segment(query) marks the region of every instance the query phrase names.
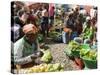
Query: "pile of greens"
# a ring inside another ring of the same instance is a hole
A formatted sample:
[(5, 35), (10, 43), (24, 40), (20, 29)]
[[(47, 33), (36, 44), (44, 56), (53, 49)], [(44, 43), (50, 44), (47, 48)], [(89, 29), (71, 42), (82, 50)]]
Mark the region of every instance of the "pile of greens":
[(95, 50), (89, 49), (85, 50), (87, 49), (82, 49), (80, 52), (80, 56), (81, 58), (84, 62), (86, 68), (92, 69), (96, 69), (97, 67), (97, 51)]
[(89, 50), (82, 49), (80, 52), (80, 54), (81, 58), (89, 60), (97, 60), (97, 52), (95, 50), (91, 50), (87, 49)]
[(84, 49), (85, 50), (87, 51), (89, 49), (90, 51), (90, 47), (89, 44), (80, 44), (75, 41), (73, 41), (69, 42), (69, 43), (65, 50), (63, 51), (67, 54), (69, 54), (75, 56), (79, 56), (80, 58), (80, 51)]
[(51, 38), (55, 38), (61, 35), (61, 33), (54, 31), (53, 31), (49, 33), (49, 35)]
[(79, 52), (80, 48), (80, 44), (74, 41), (72, 41), (69, 43), (69, 47), (73, 48), (70, 50), (74, 51), (78, 50)]
[[(75, 52), (78, 52), (78, 57), (79, 55), (79, 51), (80, 53), (81, 48), (80, 44), (74, 41), (73, 41), (69, 42), (69, 43), (65, 50), (64, 51), (67, 55), (72, 56), (73, 56), (77, 53)], [(75, 53), (75, 54), (74, 55), (74, 53)]]
[(49, 37), (51, 37), (54, 42), (62, 42), (62, 34), (61, 33), (56, 31), (53, 31), (49, 33)]
[(64, 66), (63, 65), (59, 63), (54, 63), (56, 64), (48, 64), (47, 71), (50, 72), (59, 71), (63, 71), (64, 70)]
[(43, 61), (43, 62), (47, 63), (51, 62), (52, 58), (52, 54), (51, 54), (50, 50), (46, 50), (45, 52), (44, 50), (44, 55), (42, 56), (41, 61)]
[(79, 47), (80, 49), (80, 44), (74, 41), (73, 41), (69, 42), (69, 43), (67, 47), (68, 50), (73, 51), (78, 50)]

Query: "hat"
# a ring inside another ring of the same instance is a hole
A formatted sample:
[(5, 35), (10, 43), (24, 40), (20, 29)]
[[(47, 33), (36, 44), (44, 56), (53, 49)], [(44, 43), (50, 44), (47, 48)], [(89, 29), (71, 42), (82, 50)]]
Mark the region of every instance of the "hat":
[(28, 24), (23, 27), (23, 32), (26, 34), (35, 34), (39, 31), (38, 30), (35, 25), (31, 24)]

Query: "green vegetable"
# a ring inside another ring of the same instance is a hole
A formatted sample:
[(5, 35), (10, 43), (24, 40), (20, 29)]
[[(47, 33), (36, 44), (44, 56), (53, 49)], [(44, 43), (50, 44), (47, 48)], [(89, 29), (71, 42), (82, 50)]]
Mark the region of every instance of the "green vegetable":
[(52, 68), (53, 68), (53, 64), (48, 64), (47, 71), (52, 71), (51, 67)]
[(56, 64), (42, 64), (35, 66), (34, 65), (31, 69), (30, 67), (27, 72), (29, 73), (38, 72), (51, 72), (60, 71), (64, 71), (64, 67), (63, 69), (62, 64), (58, 63), (54, 63)]
[(59, 63), (57, 63), (53, 65), (53, 67), (55, 70), (59, 70), (61, 68), (61, 64)]
[(80, 44), (75, 41), (71, 41), (71, 43), (70, 41), (67, 47), (64, 52), (68, 55), (71, 56), (78, 56), (79, 57), (80, 56), (79, 53), (81, 49), (80, 46), (81, 48)]
[(75, 49), (79, 48), (79, 43), (75, 42), (76, 41), (72, 41), (67, 45), (69, 46), (71, 50), (77, 50)]
[(49, 33), (49, 35), (51, 38), (55, 38), (61, 35), (61, 33), (54, 31), (53, 31)]
[(87, 49), (85, 50), (89, 49), (90, 49), (90, 48), (89, 44), (82, 44), (81, 47), (81, 49)]
[(81, 54), (84, 55), (82, 54), (87, 53), (88, 50), (90, 50), (90, 46), (87, 44), (80, 44), (74, 41), (71, 41), (71, 43), (70, 41), (68, 45), (64, 51), (64, 52), (68, 55), (76, 57), (80, 57), (80, 51), (83, 50), (84, 50), (84, 53), (82, 51)]
[(46, 62), (44, 63), (49, 63), (52, 59), (52, 55), (50, 51), (48, 50), (43, 52), (45, 53), (44, 54), (42, 58), (41, 57), (41, 61)]
[(80, 53), (81, 57), (88, 60), (97, 60), (97, 52), (94, 50), (88, 50), (82, 49)]

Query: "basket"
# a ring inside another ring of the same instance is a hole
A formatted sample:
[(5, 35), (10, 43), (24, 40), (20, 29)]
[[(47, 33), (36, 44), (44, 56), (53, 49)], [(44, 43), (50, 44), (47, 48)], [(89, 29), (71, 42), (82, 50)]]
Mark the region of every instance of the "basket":
[(76, 51), (71, 51), (73, 56), (76, 57), (80, 57), (80, 51), (78, 50), (74, 50)]
[(84, 63), (86, 68), (92, 69), (96, 69), (97, 67), (97, 60), (90, 60), (83, 58), (82, 59)]

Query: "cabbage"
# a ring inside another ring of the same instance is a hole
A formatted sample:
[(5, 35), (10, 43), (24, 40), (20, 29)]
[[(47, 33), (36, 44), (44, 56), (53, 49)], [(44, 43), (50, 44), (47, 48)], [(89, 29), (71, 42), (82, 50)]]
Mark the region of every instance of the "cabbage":
[(59, 70), (61, 68), (61, 64), (59, 63), (57, 63), (53, 65), (54, 70)]
[(41, 61), (46, 62), (44, 63), (49, 63), (52, 59), (52, 55), (50, 51), (48, 50), (46, 51), (44, 51), (44, 55), (42, 56)]
[(94, 50), (88, 50), (82, 49), (80, 53), (81, 57), (88, 60), (97, 60), (97, 52)]

